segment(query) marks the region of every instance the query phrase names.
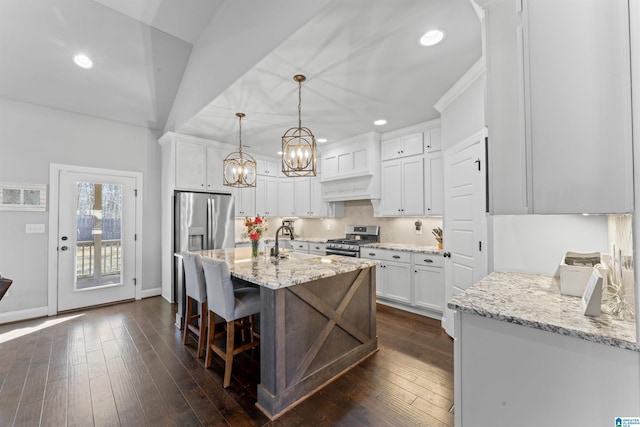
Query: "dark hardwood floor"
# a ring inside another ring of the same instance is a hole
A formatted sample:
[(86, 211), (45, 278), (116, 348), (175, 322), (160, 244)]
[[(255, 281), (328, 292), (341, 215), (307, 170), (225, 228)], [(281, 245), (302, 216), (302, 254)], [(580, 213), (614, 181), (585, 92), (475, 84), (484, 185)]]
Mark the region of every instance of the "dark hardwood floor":
[(272, 422), (255, 407), (256, 385), (259, 381), (258, 353), (241, 355), (235, 364), (231, 386), (226, 391), (221, 387), (223, 366), (217, 359), (213, 367), (205, 370), (202, 359), (195, 357), (195, 340), (185, 347), (181, 343), (180, 331), (174, 327), (175, 306), (158, 297), (144, 300), (0, 326), (0, 426), (144, 426), (196, 426), (201, 425), (230, 426), (449, 426), (453, 425), (453, 342), (440, 327), (439, 321), (378, 305), (379, 352), (375, 354), (276, 420)]

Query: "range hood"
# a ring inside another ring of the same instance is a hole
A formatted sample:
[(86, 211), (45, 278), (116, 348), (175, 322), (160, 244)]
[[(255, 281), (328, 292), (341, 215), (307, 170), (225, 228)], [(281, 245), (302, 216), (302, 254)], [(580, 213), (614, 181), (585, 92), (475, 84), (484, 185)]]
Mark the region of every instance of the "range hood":
[(325, 202), (331, 202), (370, 199), (380, 199), (381, 184), (380, 169), (380, 143), (381, 135), (376, 132), (370, 132), (329, 145), (324, 148), (322, 156), (322, 168), (321, 179), (322, 197)]

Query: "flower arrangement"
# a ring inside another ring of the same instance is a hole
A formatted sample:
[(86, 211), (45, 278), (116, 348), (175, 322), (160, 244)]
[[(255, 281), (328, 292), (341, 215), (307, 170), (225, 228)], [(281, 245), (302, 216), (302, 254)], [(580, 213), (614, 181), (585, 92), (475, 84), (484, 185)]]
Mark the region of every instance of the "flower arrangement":
[(266, 222), (266, 219), (262, 218), (258, 215), (254, 218), (246, 217), (245, 219), (246, 235), (251, 241), (258, 241), (267, 230), (268, 230)]

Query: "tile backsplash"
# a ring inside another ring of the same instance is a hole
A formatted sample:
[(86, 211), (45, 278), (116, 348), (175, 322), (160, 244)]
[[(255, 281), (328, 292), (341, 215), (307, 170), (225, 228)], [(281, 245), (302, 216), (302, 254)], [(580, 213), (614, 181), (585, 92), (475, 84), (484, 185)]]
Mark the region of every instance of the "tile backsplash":
[[(345, 236), (345, 225), (380, 225), (381, 241), (387, 243), (403, 243), (430, 246), (436, 246), (437, 242), (431, 232), (433, 228), (442, 227), (442, 217), (423, 217), (389, 218), (374, 217), (372, 204), (369, 200), (345, 201), (345, 214), (343, 218), (308, 219), (300, 218), (294, 219), (294, 233), (296, 237), (319, 238), (340, 238)], [(269, 217), (266, 238), (273, 238), (275, 232), (282, 222), (282, 217)], [(236, 239), (240, 239), (244, 230), (244, 220), (236, 219)], [(422, 223), (422, 234), (416, 234), (415, 223), (419, 219)]]
[[(442, 227), (442, 217), (424, 217), (386, 218), (374, 217), (372, 204), (369, 200), (345, 201), (345, 214), (343, 218), (308, 219), (299, 218), (295, 219), (294, 230), (296, 236), (322, 238), (339, 238), (345, 236), (345, 225), (380, 225), (381, 241), (388, 243), (403, 243), (420, 245), (435, 246), (437, 242), (431, 232), (434, 227)], [(416, 234), (415, 223), (419, 219), (422, 223), (422, 235)], [(274, 218), (274, 231), (281, 223), (281, 219), (276, 223)]]

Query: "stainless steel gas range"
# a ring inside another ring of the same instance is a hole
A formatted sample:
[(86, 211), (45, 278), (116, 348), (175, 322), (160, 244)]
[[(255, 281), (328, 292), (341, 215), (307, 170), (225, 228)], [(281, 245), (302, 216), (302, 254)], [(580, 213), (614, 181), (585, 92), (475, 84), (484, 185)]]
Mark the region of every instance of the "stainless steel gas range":
[(345, 238), (335, 239), (328, 239), (326, 246), (326, 255), (340, 255), (354, 257), (360, 257), (360, 246), (362, 245), (379, 242), (380, 238), (380, 231), (379, 226), (345, 226)]

